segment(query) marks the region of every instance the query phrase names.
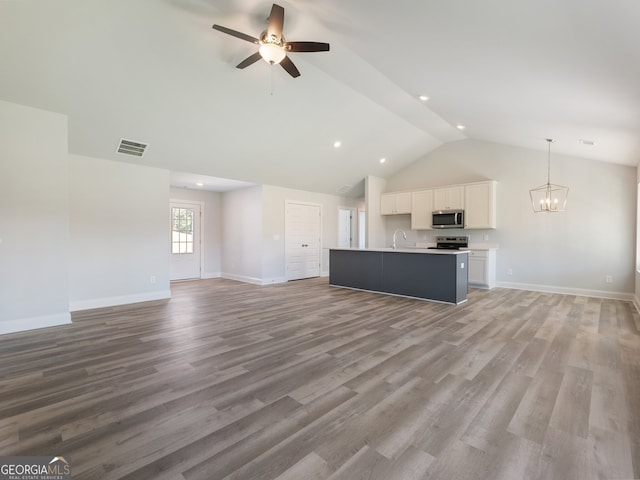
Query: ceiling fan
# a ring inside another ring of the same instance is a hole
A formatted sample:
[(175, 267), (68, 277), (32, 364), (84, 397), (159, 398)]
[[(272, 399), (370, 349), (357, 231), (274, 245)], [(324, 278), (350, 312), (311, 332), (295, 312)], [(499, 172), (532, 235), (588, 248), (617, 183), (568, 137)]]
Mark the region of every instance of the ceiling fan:
[(284, 8), (274, 3), (267, 21), (267, 29), (261, 33), (260, 38), (255, 37), (218, 25), (214, 24), (212, 28), (227, 34), (255, 44), (259, 45), (258, 51), (238, 64), (236, 68), (243, 69), (253, 64), (261, 58), (272, 65), (279, 64), (294, 78), (300, 76), (300, 72), (287, 55), (287, 52), (310, 52), (329, 51), (330, 44), (326, 43), (305, 41), (287, 42), (283, 36), (284, 12)]

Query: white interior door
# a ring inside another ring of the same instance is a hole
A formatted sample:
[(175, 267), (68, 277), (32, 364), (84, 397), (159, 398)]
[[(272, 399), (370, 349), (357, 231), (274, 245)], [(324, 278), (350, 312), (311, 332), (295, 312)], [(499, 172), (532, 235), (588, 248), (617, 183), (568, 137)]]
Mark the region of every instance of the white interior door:
[(338, 248), (348, 248), (353, 246), (353, 209), (339, 208), (338, 225)]
[(287, 281), (320, 276), (321, 220), (321, 205), (287, 202), (286, 207), (285, 232), (285, 249)]
[(177, 280), (196, 279), (201, 277), (201, 240), (200, 236), (201, 208), (200, 204), (182, 203), (172, 202), (170, 205), (171, 252), (170, 273), (171, 280)]

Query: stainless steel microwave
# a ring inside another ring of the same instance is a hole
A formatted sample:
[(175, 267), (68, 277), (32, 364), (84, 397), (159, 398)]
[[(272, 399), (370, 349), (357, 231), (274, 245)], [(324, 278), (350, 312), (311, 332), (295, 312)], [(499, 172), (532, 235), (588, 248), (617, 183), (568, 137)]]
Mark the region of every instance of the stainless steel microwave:
[(438, 210), (432, 212), (432, 228), (464, 228), (464, 210)]

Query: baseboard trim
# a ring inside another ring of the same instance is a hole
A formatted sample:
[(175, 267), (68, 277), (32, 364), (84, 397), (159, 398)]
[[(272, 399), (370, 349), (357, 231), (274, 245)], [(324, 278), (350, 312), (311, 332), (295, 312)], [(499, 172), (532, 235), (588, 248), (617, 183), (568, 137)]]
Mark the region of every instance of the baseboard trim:
[(612, 299), (634, 302), (634, 296), (632, 293), (618, 292), (584, 289), (545, 285), (529, 284), (510, 282), (496, 282), (497, 287), (513, 289), (534, 291), (546, 293), (551, 293), (571, 295), (599, 298)]
[(207, 279), (220, 278), (222, 277), (222, 273), (220, 272), (214, 272), (212, 273), (204, 273), (201, 275), (201, 279)]
[(69, 312), (55, 314), (2, 321), (0, 321), (0, 334), (7, 334), (37, 329), (71, 324), (71, 316)]
[(634, 295), (633, 299), (633, 303), (635, 307), (639, 314), (640, 312), (640, 300), (637, 295)]
[(70, 303), (70, 312), (122, 305), (144, 302), (150, 301), (170, 299), (171, 297), (171, 291), (169, 290), (145, 293), (101, 298), (84, 300), (72, 301)]
[(245, 276), (226, 273), (222, 273), (221, 277), (226, 279), (238, 281), (262, 286), (280, 283), (286, 283), (287, 279), (284, 277), (275, 277), (263, 279), (258, 278), (254, 277)]

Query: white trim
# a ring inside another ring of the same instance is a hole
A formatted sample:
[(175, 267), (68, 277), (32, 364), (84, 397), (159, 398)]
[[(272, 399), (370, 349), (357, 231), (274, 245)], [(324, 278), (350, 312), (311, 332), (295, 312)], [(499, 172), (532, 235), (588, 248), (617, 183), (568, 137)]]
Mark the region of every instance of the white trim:
[(222, 278), (232, 280), (263, 286), (268, 285), (279, 283), (286, 283), (287, 279), (284, 277), (275, 277), (263, 279), (241, 275), (232, 274), (226, 273), (222, 273), (221, 276)]
[(222, 273), (220, 272), (211, 272), (213, 273), (208, 272), (207, 273), (203, 273), (201, 276), (201, 279), (209, 279), (220, 278), (222, 277)]
[(632, 293), (618, 292), (584, 289), (546, 285), (530, 284), (507, 282), (497, 282), (496, 287), (513, 289), (534, 291), (546, 293), (553, 293), (571, 295), (599, 298), (611, 299), (627, 301), (634, 301), (634, 296)]
[[(199, 205), (200, 209), (199, 227), (200, 247), (199, 249), (200, 253), (200, 276), (199, 278), (203, 279), (204, 265), (204, 236), (203, 219), (205, 216), (205, 202), (201, 201), (190, 200), (170, 199), (170, 203), (169, 216), (170, 220), (169, 227), (169, 235), (171, 235), (171, 219), (171, 210), (173, 203), (181, 204), (194, 205)], [(171, 243), (169, 252), (171, 256), (171, 254)]]
[(640, 312), (640, 300), (637, 295), (634, 295), (633, 299), (633, 303), (635, 307), (639, 314)]
[(71, 317), (69, 312), (65, 312), (56, 314), (0, 321), (0, 334), (6, 334), (30, 330), (57, 326), (71, 324)]
[(171, 290), (164, 290), (166, 291), (161, 291), (119, 296), (75, 301), (70, 302), (70, 312), (108, 307), (136, 303), (159, 300), (170, 299), (171, 297)]

